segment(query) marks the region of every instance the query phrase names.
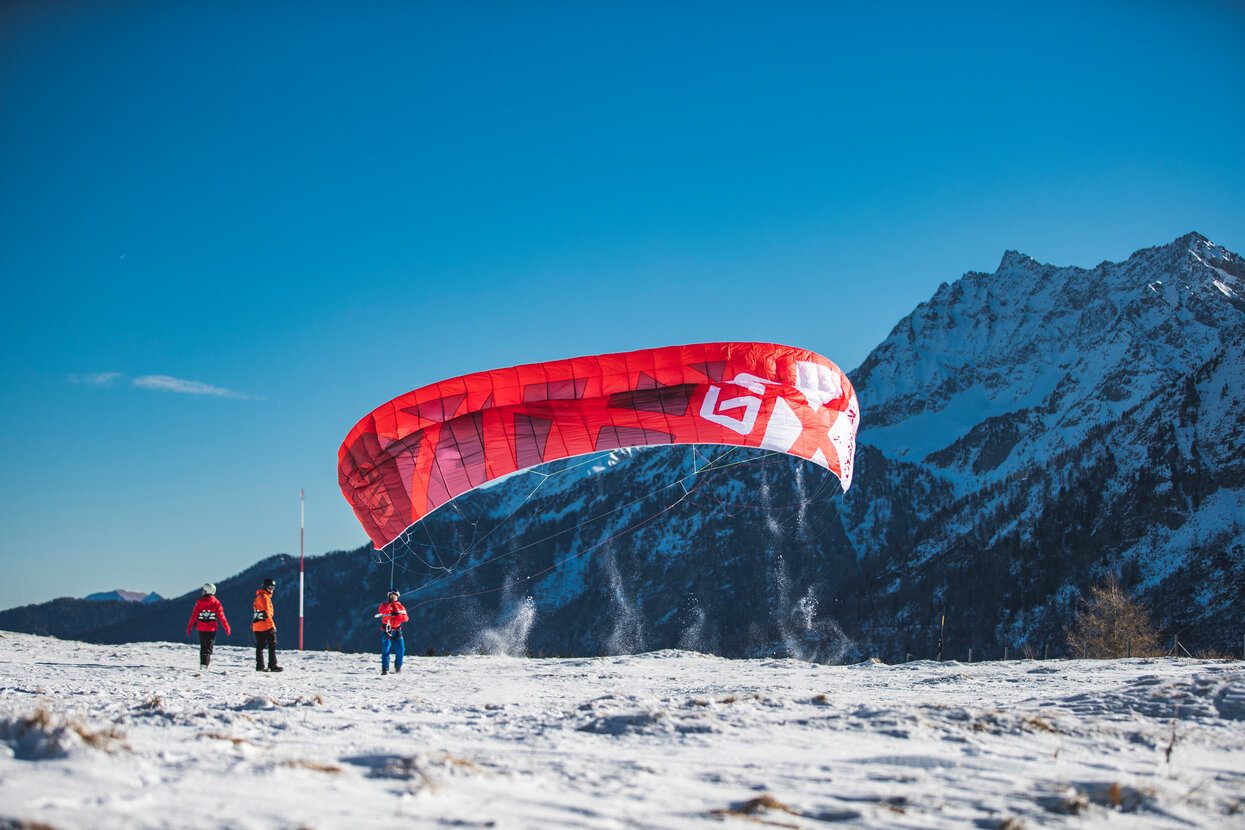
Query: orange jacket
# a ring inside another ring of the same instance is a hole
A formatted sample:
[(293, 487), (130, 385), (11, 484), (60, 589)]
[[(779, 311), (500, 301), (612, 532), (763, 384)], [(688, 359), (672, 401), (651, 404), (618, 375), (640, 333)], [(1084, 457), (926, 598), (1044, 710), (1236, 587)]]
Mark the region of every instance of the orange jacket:
[(252, 630), (257, 631), (263, 631), (275, 629), (275, 618), (271, 595), (267, 590), (258, 589), (253, 604), (253, 617)]
[(394, 629), (400, 629), (401, 625), (409, 619), (407, 612), (403, 605), (399, 602), (387, 602), (383, 603), (379, 606), (378, 611), (384, 625)]
[(187, 635), (195, 628), (200, 631), (217, 631), (218, 621), (224, 628), (227, 636), (231, 633), (230, 627), (221, 604), (215, 596), (203, 596), (196, 602), (187, 627)]

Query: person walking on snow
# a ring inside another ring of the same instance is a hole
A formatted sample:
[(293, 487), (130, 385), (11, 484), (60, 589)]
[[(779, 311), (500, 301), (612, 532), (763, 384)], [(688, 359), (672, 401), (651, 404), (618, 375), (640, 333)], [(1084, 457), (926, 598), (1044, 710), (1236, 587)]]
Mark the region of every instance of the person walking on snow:
[(202, 588), (202, 593), (194, 607), (187, 628), (187, 636), (197, 627), (200, 641), (200, 661), (202, 669), (209, 666), (219, 622), (224, 628), (226, 636), (230, 636), (231, 630), (220, 601), (215, 597), (216, 587), (213, 583), (205, 583)]
[(383, 622), (382, 657), (382, 675), (388, 674), (391, 650), (394, 655), (394, 673), (401, 673), (405, 649), (401, 627), (409, 618), (407, 612), (399, 600), (400, 594), (392, 589), (388, 595), (388, 600), (379, 606), (377, 615)]
[[(253, 619), (252, 628), (254, 636), (256, 652), (256, 671), (280, 672), (284, 669), (277, 664), (276, 653), (276, 633), (274, 609), (271, 598), (276, 586), (275, 580), (268, 578), (263, 580), (262, 587), (256, 591), (256, 596), (253, 603)], [(263, 652), (266, 647), (268, 652), (267, 668), (264, 667)]]

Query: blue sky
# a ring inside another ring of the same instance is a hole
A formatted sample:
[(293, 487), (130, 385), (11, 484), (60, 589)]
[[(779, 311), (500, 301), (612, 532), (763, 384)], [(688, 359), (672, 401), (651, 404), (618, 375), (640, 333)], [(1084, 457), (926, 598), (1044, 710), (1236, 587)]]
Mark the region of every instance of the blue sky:
[(764, 340), (812, 348), (850, 372), (916, 304), (968, 270), (992, 271), (1007, 248), (1059, 265), (1091, 266), (1196, 230), (1238, 252), (1245, 249), (1245, 7), (1231, 2), (923, 3), (117, 3), (13, 2), (0, 7), (0, 330), (0, 438), (5, 470), (0, 501), (0, 608), (117, 587), (176, 595), (278, 552), (298, 553), (299, 488), (307, 489), (307, 553), (357, 547), (367, 541), (336, 486), (336, 450), (352, 424), (378, 404), (410, 389), (460, 373), (531, 361), (704, 340)]

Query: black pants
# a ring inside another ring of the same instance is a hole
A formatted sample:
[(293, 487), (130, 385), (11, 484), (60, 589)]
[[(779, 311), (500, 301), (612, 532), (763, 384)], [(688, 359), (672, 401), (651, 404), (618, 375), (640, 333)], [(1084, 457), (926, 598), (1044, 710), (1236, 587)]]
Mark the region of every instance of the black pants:
[(276, 628), (267, 630), (254, 632), (256, 649), (256, 667), (259, 671), (264, 669), (263, 653), (264, 649), (268, 649), (267, 668), (271, 669), (277, 667), (276, 650)]
[(213, 652), (214, 642), (217, 633), (215, 630), (207, 631), (199, 630), (200, 648), (200, 661), (202, 667), (208, 667)]

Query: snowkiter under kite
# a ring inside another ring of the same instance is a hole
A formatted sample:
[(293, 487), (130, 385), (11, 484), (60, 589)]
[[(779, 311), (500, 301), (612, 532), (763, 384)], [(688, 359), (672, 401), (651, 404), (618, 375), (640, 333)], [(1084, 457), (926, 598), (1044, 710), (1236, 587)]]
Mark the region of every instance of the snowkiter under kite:
[(194, 606), (187, 628), (187, 637), (194, 628), (198, 630), (200, 642), (200, 661), (202, 669), (209, 666), (219, 622), (224, 628), (226, 636), (230, 636), (231, 630), (220, 601), (215, 597), (216, 587), (213, 583), (205, 583), (202, 588), (201, 596)]
[(388, 674), (391, 650), (394, 655), (394, 669), (396, 674), (401, 672), (405, 651), (403, 634), (400, 626), (409, 619), (406, 610), (399, 600), (400, 594), (392, 589), (388, 595), (388, 600), (379, 606), (377, 616), (381, 618), (383, 626), (383, 632), (381, 656), (382, 660), (382, 675)]
[[(276, 631), (274, 609), (271, 598), (276, 586), (275, 580), (267, 578), (263, 580), (262, 587), (256, 591), (256, 596), (253, 603), (253, 620), (252, 627), (256, 651), (256, 671), (280, 672), (284, 669), (277, 664), (276, 651)], [(267, 669), (264, 665), (263, 652), (267, 648)]]

